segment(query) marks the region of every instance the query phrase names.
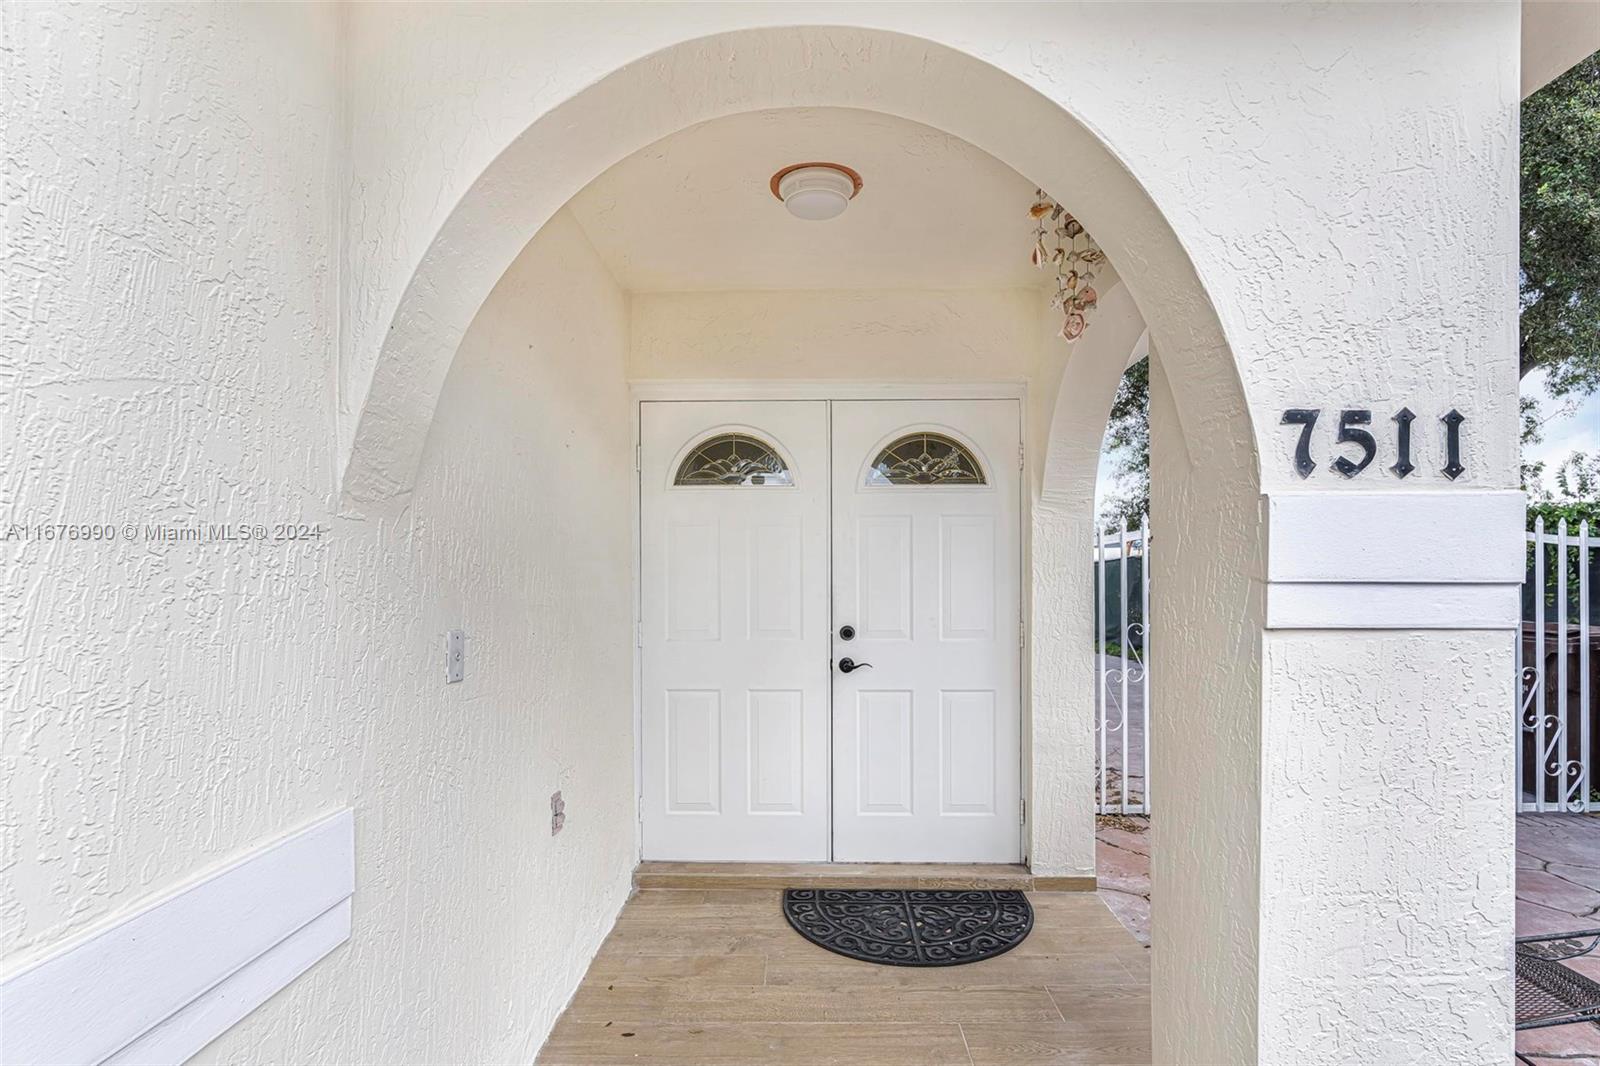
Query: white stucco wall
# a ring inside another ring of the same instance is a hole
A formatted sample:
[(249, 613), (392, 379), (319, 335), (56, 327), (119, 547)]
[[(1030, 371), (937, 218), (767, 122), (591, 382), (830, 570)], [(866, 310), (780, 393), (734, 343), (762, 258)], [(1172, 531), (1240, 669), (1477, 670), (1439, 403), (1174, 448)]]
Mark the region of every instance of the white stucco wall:
[[(1136, 221), (1102, 238), (1144, 310), (1164, 366), (1157, 392), (1155, 524), (1174, 531), (1159, 559), (1153, 787), (1170, 813), (1157, 827), (1155, 948), (1157, 1056), (1188, 1061), (1379, 1059), (1393, 1044), (1387, 1014), (1323, 1009), (1287, 979), (1316, 971), (1327, 988), (1429, 990), (1406, 1000), (1441, 1061), (1502, 1061), (1508, 1048), (1509, 877), (1469, 881), (1476, 860), (1511, 853), (1508, 817), (1416, 819), (1411, 804), (1382, 802), (1384, 757), (1301, 778), (1292, 801), (1272, 791), (1279, 762), (1380, 734), (1398, 751), (1420, 734), (1451, 742), (1419, 753), (1416, 775), (1454, 781), (1451, 766), (1491, 767), (1467, 805), (1510, 809), (1503, 698), (1512, 649), (1485, 636), (1304, 632), (1287, 639), (1264, 632), (1261, 490), (1297, 488), (1278, 414), (1289, 405), (1467, 412), (1466, 477), (1451, 486), (1439, 476), (1437, 435), (1422, 437), (1417, 478), (1316, 479), (1320, 493), (1511, 488), (1516, 484), (1515, 5), (1170, 6), (1158, 21), (1133, 5), (618, 5), (6, 8), (8, 106), (24, 115), (7, 146), (8, 183), (22, 194), (7, 234), (23, 278), (22, 357), (5, 430), (25, 460), (3, 473), (13, 520), (325, 520), (333, 533), (310, 550), (71, 544), (7, 546), (7, 580), (29, 593), (7, 611), (6, 858), (42, 860), (7, 876), (0, 908), (8, 957), (35, 950), (331, 804), (358, 802), (358, 939), (258, 1017), (227, 1050), (240, 1056), (335, 1057), (383, 1037), (419, 1042), (402, 1051), (445, 1058), (525, 1051), (548, 1010), (485, 997), (469, 1005), (424, 971), (455, 973), (447, 934), (553, 876), (572, 877), (574, 953), (593, 940), (625, 873), (609, 858), (624, 829), (579, 835), (590, 768), (608, 771), (601, 716), (548, 763), (531, 755), (573, 712), (538, 666), (625, 677), (599, 636), (614, 619), (575, 565), (531, 583), (537, 625), (495, 570), (519, 549), (537, 559), (555, 536), (595, 569), (627, 527), (603, 487), (585, 509), (545, 519), (538, 497), (574, 491), (577, 450), (537, 448), (611, 427), (599, 383), (582, 378), (591, 408), (544, 406), (492, 438), (521, 444), (486, 454), (491, 424), (463, 425), (452, 389), (496, 380), (493, 367), (443, 373), (491, 284), (551, 210), (644, 134), (703, 118), (734, 74), (754, 104), (827, 103), (839, 83), (966, 137), (1086, 210)], [(475, 206), (510, 249), (503, 259), (448, 242), (417, 275), (434, 236), (487, 166), (541, 115), (620, 64), (706, 32), (809, 23), (905, 30), (981, 60), (963, 72), (845, 29), (726, 57), (714, 46), (677, 53), (636, 108), (574, 118), (578, 151), (547, 154)], [(433, 437), (366, 522), (333, 518), (331, 501), (385, 336), (421, 337), (431, 370), (388, 394), (378, 420), (406, 418)], [(572, 766), (560, 874), (460, 839), (541, 822), (551, 767)], [(532, 630), (477, 633), (471, 657), (518, 670), (478, 674), (480, 700), (436, 689), (438, 631), (459, 615)], [(554, 319), (535, 329), (568, 374), (622, 362), (586, 347), (617, 333)], [(1075, 190), (1048, 110), (1058, 103), (1104, 141)], [(484, 797), (463, 764), (500, 739), (526, 756)], [(578, 309), (618, 303), (588, 269), (546, 279)], [(1374, 970), (1341, 937), (1391, 944), (1418, 919), (1432, 923)], [(433, 299), (444, 279), (472, 274), (483, 289), (449, 307)], [(1043, 95), (985, 99), (996, 69)], [(532, 703), (534, 733), (478, 734)], [(531, 497), (475, 498), (479, 476), (529, 488)], [(1170, 231), (1130, 208), (1137, 191), (1155, 203)], [(1377, 728), (1396, 706), (1411, 715), (1403, 731)], [(514, 540), (524, 521), (545, 539)]]
[(365, 692), (343, 707), (340, 693), (359, 692), (334, 644), (341, 565), (359, 565), (360, 548), (335, 538), (295, 545), (151, 544), (143, 527), (208, 522), (328, 522), (335, 458), (329, 446), (338, 168), (337, 21), (330, 10), (170, 5), (112, 11), (87, 5), (12, 5), (4, 8), (6, 105), (7, 283), (4, 493), (7, 522), (114, 523), (115, 542), (4, 542), (5, 597), (4, 877), (0, 879), (0, 943), (8, 960), (55, 942), (214, 862), (339, 804), (361, 756), (358, 712), (374, 710)]
[[(445, 388), (410, 511), (399, 523), (346, 533), (363, 546), (340, 574), (339, 659), (359, 665), (339, 704), (337, 746), (360, 753), (342, 786), (357, 809), (358, 854), (355, 932), (351, 945), (213, 1046), (206, 1059), (219, 1062), (369, 1061), (454, 1062), (531, 1060), (626, 898), (636, 855), (632, 767), (632, 538), (630, 527), (631, 426), (623, 369), (627, 344), (627, 303), (569, 215), (554, 218), (501, 282), (469, 331)], [(467, 631), (467, 677), (458, 686), (442, 684), (441, 636), (455, 626)], [(551, 837), (549, 795), (562, 789), (568, 817), (560, 836)], [(274, 762), (293, 758), (287, 750), (257, 756)]]
[(692, 379), (730, 381), (797, 380), (812, 381), (1028, 383), (1040, 353), (1037, 307), (1049, 297), (1034, 289), (926, 291), (886, 290), (641, 293), (633, 296), (630, 379)]
[[(557, 216), (507, 275), (470, 331), (444, 389), (414, 496), (383, 523), (335, 516), (333, 390), (339, 173), (338, 14), (327, 8), (173, 4), (126, 8), (9, 6), (5, 95), (21, 121), (7, 129), (8, 285), (25, 299), (9, 304), (6, 410), (5, 521), (164, 524), (297, 521), (324, 527), (321, 538), (301, 544), (3, 543), (6, 599), (0, 899), (0, 946), (7, 969), (335, 806), (356, 808), (357, 863), (353, 938), (199, 1056), (213, 1062), (529, 1061), (624, 900), (635, 852), (631, 762), (630, 427), (625, 385), (627, 303), (568, 216)], [(466, 681), (443, 685), (442, 633), (458, 625), (468, 632)], [(550, 837), (548, 795), (564, 790), (568, 823)]]
[[(1515, 698), (1514, 672), (1504, 668), (1509, 634), (1447, 631), (1424, 634), (1268, 634), (1263, 663), (1266, 704), (1261, 753), (1264, 794), (1272, 799), (1261, 829), (1260, 892), (1275, 905), (1264, 910), (1260, 932), (1261, 986), (1273, 1009), (1262, 1012), (1262, 1048), (1296, 1046), (1300, 1062), (1413, 1061), (1421, 1054), (1444, 1061), (1498, 1061), (1487, 1053), (1501, 1044), (1513, 1005), (1510, 984), (1495, 979), (1507, 965), (1505, 915), (1514, 890), (1514, 804), (1508, 788), (1514, 756), (1505, 721)], [(1414, 960), (1449, 956), (1479, 983), (1465, 984), (1453, 973), (1419, 973)], [(1441, 1035), (1430, 1019), (1458, 1018), (1460, 1031)], [(1305, 967), (1307, 957), (1337, 964)]]

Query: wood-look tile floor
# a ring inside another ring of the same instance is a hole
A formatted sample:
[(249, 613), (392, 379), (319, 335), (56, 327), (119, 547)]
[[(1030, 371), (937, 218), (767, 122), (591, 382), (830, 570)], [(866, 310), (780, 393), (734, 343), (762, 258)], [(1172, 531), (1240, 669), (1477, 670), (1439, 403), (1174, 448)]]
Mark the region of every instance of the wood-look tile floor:
[(998, 958), (956, 967), (902, 968), (859, 962), (827, 952), (794, 933), (781, 914), (780, 892), (769, 889), (688, 890), (642, 889), (629, 901), (537, 1059), (548, 1066), (592, 1066), (627, 1063), (726, 1066), (761, 1064), (880, 1066), (1089, 1064), (1100, 1066), (1150, 1063), (1149, 956), (1093, 893), (1030, 893), (1036, 926), (1021, 946)]

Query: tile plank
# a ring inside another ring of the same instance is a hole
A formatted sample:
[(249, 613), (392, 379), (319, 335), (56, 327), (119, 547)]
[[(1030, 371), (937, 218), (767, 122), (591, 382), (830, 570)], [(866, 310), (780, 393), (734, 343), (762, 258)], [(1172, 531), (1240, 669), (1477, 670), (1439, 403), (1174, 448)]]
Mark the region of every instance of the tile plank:
[(605, 955), (596, 957), (585, 978), (585, 984), (604, 987), (617, 985), (664, 984), (687, 982), (699, 987), (758, 986), (765, 982), (766, 958), (761, 955)]
[(865, 996), (854, 990), (799, 987), (695, 987), (691, 985), (618, 985), (580, 988), (566, 1012), (574, 1020), (635, 1025), (655, 1021), (674, 1023), (731, 1023), (754, 1022), (818, 1023), (958, 1023), (966, 1020), (1013, 1024), (1061, 1021), (1055, 1002), (1043, 987), (880, 988)]
[(536, 1061), (545, 1066), (618, 1066), (645, 1063), (678, 1066), (747, 1066), (756, 1063), (784, 1066), (969, 1066), (970, 1060), (958, 1026), (889, 1024), (865, 1027), (850, 1025), (738, 1024), (709, 1025), (652, 1023), (633, 1029), (562, 1020)]
[(1148, 1030), (1141, 1034), (1110, 1027), (1095, 1028), (1069, 1022), (1021, 1028), (963, 1024), (962, 1029), (974, 1066), (1148, 1066), (1152, 1061)]
[(1002, 987), (1055, 985), (1069, 987), (1086, 985), (1143, 991), (1149, 981), (1139, 982), (1113, 951), (1087, 949), (1079, 952), (1057, 955), (1018, 955), (1013, 952), (999, 957), (956, 967), (901, 967), (877, 965), (826, 953), (824, 957), (774, 957), (768, 961), (766, 980), (767, 985), (844, 989), (891, 987), (903, 988)]

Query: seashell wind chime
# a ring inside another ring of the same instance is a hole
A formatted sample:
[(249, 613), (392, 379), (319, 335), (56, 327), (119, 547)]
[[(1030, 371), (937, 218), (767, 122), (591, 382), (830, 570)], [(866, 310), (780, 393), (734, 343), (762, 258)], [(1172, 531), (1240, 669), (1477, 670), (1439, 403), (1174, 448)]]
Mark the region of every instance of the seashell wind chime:
[(1055, 270), (1056, 292), (1051, 301), (1052, 307), (1064, 313), (1060, 336), (1070, 342), (1081, 336), (1087, 327), (1087, 316), (1096, 306), (1098, 295), (1092, 284), (1097, 267), (1105, 261), (1105, 255), (1080, 223), (1041, 189), (1037, 189), (1030, 215), (1036, 222), (1035, 241), (1030, 260), (1036, 268)]

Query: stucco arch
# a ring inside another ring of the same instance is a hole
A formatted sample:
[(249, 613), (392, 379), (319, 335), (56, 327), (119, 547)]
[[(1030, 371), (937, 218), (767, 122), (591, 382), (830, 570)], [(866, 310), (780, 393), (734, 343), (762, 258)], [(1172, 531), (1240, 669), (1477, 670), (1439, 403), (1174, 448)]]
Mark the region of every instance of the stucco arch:
[(1095, 312), (1094, 327), (1069, 348), (1063, 344), (1064, 359), (1060, 381), (1050, 409), (1043, 462), (1039, 466), (1039, 501), (1043, 509), (1080, 512), (1093, 500), (1098, 463), (1111, 405), (1125, 369), (1149, 353), (1149, 330), (1127, 284), (1120, 280), (1101, 296)]
[[(534, 235), (580, 189), (620, 159), (688, 125), (744, 111), (788, 107), (850, 107), (879, 111), (944, 131), (984, 150), (1067, 203), (1107, 251), (1121, 278), (1074, 363), (1089, 365), (1095, 348), (1125, 341), (1127, 311), (1148, 326), (1152, 340), (1156, 464), (1164, 471), (1152, 521), (1176, 520), (1151, 577), (1163, 586), (1157, 630), (1178, 632), (1162, 615), (1185, 615), (1187, 637), (1164, 646), (1162, 666), (1185, 679), (1186, 714), (1168, 718), (1193, 736), (1158, 737), (1153, 745), (1152, 790), (1174, 796), (1206, 789), (1207, 804), (1175, 803), (1163, 826), (1156, 884), (1171, 883), (1154, 927), (1155, 1050), (1162, 1060), (1244, 1059), (1256, 1043), (1255, 893), (1259, 723), (1238, 718), (1259, 707), (1260, 524), (1256, 509), (1260, 479), (1254, 430), (1237, 366), (1206, 288), (1162, 211), (1092, 124), (1021, 78), (968, 53), (923, 38), (876, 29), (813, 26), (741, 30), (684, 41), (623, 65), (535, 118), (482, 172), (433, 236), (400, 298), (376, 358), (345, 461), (339, 496), (346, 512), (381, 513), (408, 498), (444, 379), (464, 333), (496, 283)], [(1036, 697), (1030, 762), (1085, 764), (1072, 744), (1088, 742), (1082, 711), (1092, 687), (1068, 692), (1090, 665), (1083, 647), (1073, 651), (1073, 571), (1088, 569), (1080, 550), (1093, 517), (1080, 505), (1064, 538), (1035, 523), (1034, 587), (1057, 604), (1044, 619), (1035, 611), (1035, 666), (1055, 648), (1043, 714)], [(1091, 793), (1066, 773), (1033, 792), (1033, 855), (1047, 870)], [(1120, 364), (1092, 389), (1075, 384), (1059, 398), (1055, 415), (1097, 421), (1097, 443)], [(1226, 764), (1208, 778), (1207, 759)], [(1229, 655), (1213, 651), (1227, 636)]]
[(1053, 343), (1062, 362), (1059, 386), (1037, 418), (1046, 428), (1036, 474), (1031, 529), (1031, 740), (1035, 766), (1052, 768), (1033, 777), (1036, 816), (1031, 823), (1031, 855), (1035, 871), (1064, 876), (1092, 875), (1096, 869), (1093, 847), (1094, 677), (1092, 598), (1090, 558), (1096, 524), (1094, 501), (1099, 457), (1110, 408), (1123, 373), (1135, 351), (1148, 346), (1148, 329), (1127, 285), (1119, 280), (1100, 297), (1092, 328), (1070, 347), (1058, 339)]
[(771, 107), (838, 106), (877, 110), (937, 128), (973, 143), (1047, 189), (1060, 191), (1104, 247), (1155, 331), (1162, 336), (1183, 422), (1222, 420), (1225, 437), (1243, 448), (1234, 459), (1256, 476), (1254, 437), (1240, 380), (1216, 314), (1189, 258), (1157, 206), (1108, 145), (1061, 105), (1016, 77), (972, 55), (920, 37), (860, 27), (815, 26), (739, 30), (681, 42), (622, 66), (540, 115), (479, 175), (434, 236), (409, 279), (378, 351), (343, 464), (339, 495), (346, 510), (378, 510), (409, 493), (444, 377), (468, 325), (503, 272), (550, 217), (587, 183), (625, 156), (681, 128), (724, 115)]

